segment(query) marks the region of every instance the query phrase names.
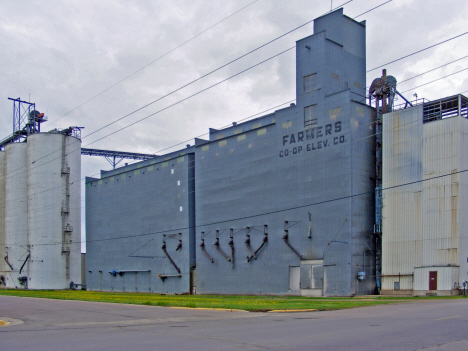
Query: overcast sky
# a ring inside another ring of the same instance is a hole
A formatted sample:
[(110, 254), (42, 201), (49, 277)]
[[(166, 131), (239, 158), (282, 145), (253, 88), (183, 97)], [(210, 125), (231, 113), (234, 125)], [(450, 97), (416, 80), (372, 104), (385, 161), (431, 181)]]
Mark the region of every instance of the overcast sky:
[[(208, 132), (208, 128), (219, 128), (295, 99), (295, 51), (291, 50), (251, 70), (111, 136), (105, 136), (140, 119), (295, 45), (295, 41), (313, 33), (313, 22), (182, 90), (92, 135), (93, 131), (131, 112), (267, 42), (329, 11), (331, 0), (269, 0), (127, 1), (123, 0), (25, 1), (3, 1), (0, 10), (0, 139), (12, 133), (12, 104), (8, 97), (34, 101), (38, 110), (49, 117), (42, 130), (72, 126), (82, 126), (83, 147), (159, 154), (165, 149)], [(468, 0), (394, 0), (356, 19), (367, 23), (367, 70), (373, 68), (468, 31)], [(402, 81), (455, 60), (462, 59), (442, 68), (403, 83), (396, 88), (410, 99), (416, 92), (419, 98), (436, 99), (468, 91), (468, 70), (419, 88), (413, 88), (468, 67), (468, 42), (468, 34), (435, 48), (387, 66), (387, 73)], [(109, 169), (110, 165), (102, 158), (82, 156), (82, 176), (96, 176), (100, 169)], [(344, 13), (352, 18), (386, 1), (354, 0), (344, 6)], [(244, 9), (105, 92), (103, 91), (245, 6)], [(367, 74), (367, 85), (382, 74), (379, 68)], [(334, 0), (333, 7), (347, 2)]]

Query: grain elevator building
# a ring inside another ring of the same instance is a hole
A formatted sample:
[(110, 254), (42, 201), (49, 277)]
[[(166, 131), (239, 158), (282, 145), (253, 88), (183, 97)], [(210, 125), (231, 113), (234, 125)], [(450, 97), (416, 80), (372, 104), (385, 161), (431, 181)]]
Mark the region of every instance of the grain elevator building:
[(345, 16), (341, 9), (314, 20), (314, 35), (298, 41), (296, 48), (296, 81), (297, 103), (271, 114), (221, 130), (210, 129), (209, 141), (197, 139), (195, 145), (186, 149), (102, 174), (100, 179), (87, 178), (86, 184), (87, 284), (88, 290), (147, 291), (176, 293), (283, 294), (314, 296), (345, 296), (374, 293), (375, 285), (372, 229), (373, 225), (374, 154), (372, 109), (365, 104), (366, 71), (365, 22), (357, 22)]

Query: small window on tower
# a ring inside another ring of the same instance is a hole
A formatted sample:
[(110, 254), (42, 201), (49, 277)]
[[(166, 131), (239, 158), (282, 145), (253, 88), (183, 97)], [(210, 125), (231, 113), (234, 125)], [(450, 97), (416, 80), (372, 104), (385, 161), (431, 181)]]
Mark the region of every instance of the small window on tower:
[(304, 126), (305, 128), (309, 128), (314, 125), (317, 124), (317, 105), (312, 105), (304, 108)]
[(317, 89), (317, 74), (315, 73), (304, 77), (303, 79), (304, 87), (304, 93), (312, 91)]

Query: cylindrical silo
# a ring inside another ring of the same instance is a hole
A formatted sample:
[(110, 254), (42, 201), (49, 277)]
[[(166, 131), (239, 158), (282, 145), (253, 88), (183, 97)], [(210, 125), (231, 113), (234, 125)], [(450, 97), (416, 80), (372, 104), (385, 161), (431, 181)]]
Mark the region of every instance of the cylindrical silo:
[(6, 258), (5, 260), (6, 266), (6, 285), (10, 288), (27, 288), (28, 284), (28, 270), (27, 261), (29, 253), (27, 236), (28, 232), (28, 223), (27, 218), (28, 214), (27, 183), (27, 143), (13, 143), (6, 146), (5, 157), (5, 233)]
[(2, 286), (2, 282), (6, 282), (6, 268), (5, 270), (6, 263), (4, 259), (6, 255), (5, 246), (5, 152), (0, 150), (0, 286)]
[(71, 281), (79, 284), (80, 278), (80, 243), (80, 173), (81, 141), (77, 138), (55, 133), (39, 133), (28, 136), (28, 234), (28, 239), (31, 255), (31, 259), (29, 263), (29, 289), (67, 289)]

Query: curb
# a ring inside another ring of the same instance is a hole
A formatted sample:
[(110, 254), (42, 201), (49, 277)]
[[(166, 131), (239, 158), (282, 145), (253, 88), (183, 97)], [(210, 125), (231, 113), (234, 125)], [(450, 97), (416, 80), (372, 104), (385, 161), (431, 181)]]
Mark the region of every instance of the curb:
[(316, 309), (299, 309), (297, 310), (271, 310), (267, 312), (270, 313), (281, 313), (298, 312), (308, 312), (319, 311)]
[(209, 308), (185, 307), (170, 306), (170, 308), (176, 309), (180, 309), (199, 310), (215, 310), (220, 311), (237, 312), (249, 312), (249, 311), (237, 309), (232, 309), (214, 308)]

